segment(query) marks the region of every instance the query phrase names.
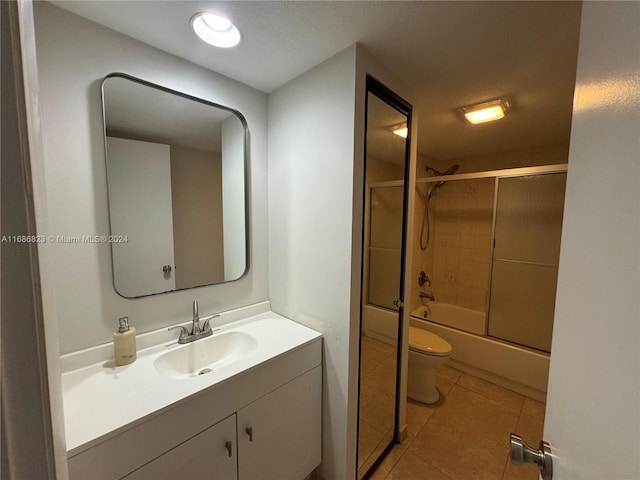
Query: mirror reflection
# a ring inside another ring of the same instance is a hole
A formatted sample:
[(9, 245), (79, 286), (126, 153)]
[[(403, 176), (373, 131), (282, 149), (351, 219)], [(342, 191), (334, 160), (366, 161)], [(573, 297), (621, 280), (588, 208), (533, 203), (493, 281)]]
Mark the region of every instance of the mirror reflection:
[(246, 126), (239, 112), (122, 74), (115, 74), (106, 78), (103, 84), (103, 99), (110, 222), (111, 227), (114, 286), (119, 295), (130, 298), (237, 280), (247, 271), (245, 156)]
[(366, 164), (365, 178), (366, 184), (365, 219), (365, 276), (363, 280), (363, 307), (361, 341), (358, 453), (358, 479), (365, 478), (394, 442), (396, 423), (396, 395), (399, 322), (398, 307), (401, 294), (403, 230), (403, 214), (405, 193), (404, 182), (407, 145), (407, 116), (393, 107), (370, 90), (367, 95)]

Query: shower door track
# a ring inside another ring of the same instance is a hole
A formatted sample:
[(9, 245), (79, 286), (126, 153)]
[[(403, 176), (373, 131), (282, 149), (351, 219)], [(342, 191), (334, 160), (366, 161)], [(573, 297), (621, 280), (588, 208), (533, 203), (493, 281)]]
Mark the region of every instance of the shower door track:
[[(436, 183), (446, 178), (446, 181), (492, 178), (504, 178), (522, 176), (558, 173), (563, 173), (567, 172), (568, 163), (559, 164), (531, 167), (521, 167), (486, 171), (471, 173), (438, 176), (422, 177), (416, 179), (416, 184), (425, 183)], [(405, 184), (403, 180), (394, 180), (392, 181), (381, 181), (368, 184), (368, 189), (401, 187)]]
[(558, 269), (558, 265), (552, 264), (535, 262), (519, 260), (514, 260), (506, 258), (500, 258), (494, 257), (493, 260), (508, 263), (539, 266), (544, 267), (554, 268)]
[(425, 183), (433, 183), (445, 180), (447, 181), (492, 178), (502, 178), (522, 176), (547, 174), (556, 173), (563, 173), (567, 171), (568, 164), (564, 164), (559, 164), (531, 167), (521, 167), (515, 168), (494, 170), (479, 172), (458, 174), (439, 176), (422, 177), (416, 179), (416, 184)]

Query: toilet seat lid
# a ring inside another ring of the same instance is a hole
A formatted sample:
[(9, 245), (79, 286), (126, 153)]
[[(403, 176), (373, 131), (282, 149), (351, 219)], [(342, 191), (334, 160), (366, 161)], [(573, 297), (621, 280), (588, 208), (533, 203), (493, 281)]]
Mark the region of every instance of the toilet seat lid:
[(409, 327), (409, 348), (412, 350), (433, 355), (443, 356), (451, 354), (452, 348), (450, 344), (440, 337), (424, 329), (413, 327)]

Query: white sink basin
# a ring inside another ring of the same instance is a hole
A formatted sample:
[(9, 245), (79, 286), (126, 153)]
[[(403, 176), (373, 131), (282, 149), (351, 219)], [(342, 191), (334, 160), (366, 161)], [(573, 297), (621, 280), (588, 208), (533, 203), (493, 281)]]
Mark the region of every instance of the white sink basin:
[(205, 374), (236, 362), (257, 349), (258, 343), (254, 337), (246, 333), (237, 331), (232, 331), (205, 338), (179, 347), (158, 357), (154, 362), (155, 368), (164, 376), (175, 379), (189, 378)]

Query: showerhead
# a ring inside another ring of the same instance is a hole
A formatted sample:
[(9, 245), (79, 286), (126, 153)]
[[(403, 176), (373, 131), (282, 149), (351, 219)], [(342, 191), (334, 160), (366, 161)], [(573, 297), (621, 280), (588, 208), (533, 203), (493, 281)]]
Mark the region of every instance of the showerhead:
[[(452, 175), (461, 167), (457, 164), (455, 164), (450, 167), (444, 172), (441, 172), (431, 167), (426, 166), (426, 171), (433, 171), (437, 176)], [(439, 188), (445, 184), (445, 181), (440, 181), (435, 183), (428, 192), (428, 200), (430, 200)]]
[(451, 175), (455, 173), (460, 167), (458, 164), (454, 164), (445, 171), (442, 175)]
[[(429, 244), (430, 233), (429, 210), (429, 202), (439, 188), (445, 184), (445, 180), (441, 180), (434, 183), (427, 191), (426, 198), (420, 194), (420, 195), (424, 201), (425, 205), (420, 237), (420, 246), (421, 250), (426, 250)], [(429, 166), (424, 166), (427, 172), (432, 171), (437, 176), (446, 176), (454, 174), (460, 168), (458, 164), (454, 164), (448, 168), (445, 172), (441, 172)]]
[(454, 174), (460, 167), (458, 164), (454, 164), (446, 170), (447, 171), (442, 172), (434, 168), (429, 166), (425, 166), (425, 170), (428, 172), (431, 171), (437, 176)]

